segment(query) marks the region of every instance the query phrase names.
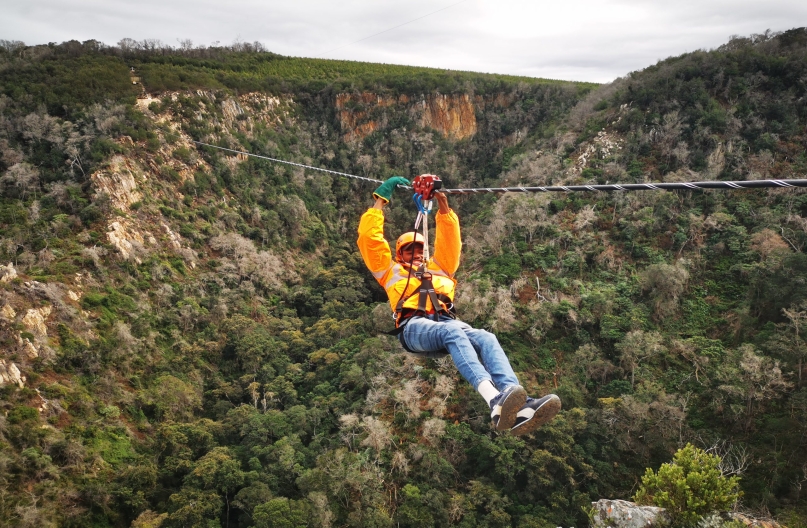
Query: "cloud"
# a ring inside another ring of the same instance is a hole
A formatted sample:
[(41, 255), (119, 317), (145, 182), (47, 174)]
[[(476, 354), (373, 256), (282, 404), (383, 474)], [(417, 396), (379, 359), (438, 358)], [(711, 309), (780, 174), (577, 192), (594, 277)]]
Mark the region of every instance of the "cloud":
[[(469, 0), (423, 18), (418, 18), (457, 1), (413, 0), (404, 4), (390, 0), (309, 0), (285, 1), (247, 0), (228, 6), (217, 0), (130, 1), (118, 0), (30, 0), (4, 6), (0, 29), (1, 38), (21, 40), (29, 44), (95, 39), (113, 45), (126, 36), (138, 40), (153, 38), (175, 47), (180, 39), (191, 39), (196, 45), (260, 41), (270, 50), (284, 55), (332, 58), (602, 82), (654, 64), (657, 60), (694, 50), (714, 48), (727, 41), (730, 36), (784, 30), (807, 18), (807, 2), (788, 0), (681, 0), (677, 2), (654, 0)], [(414, 19), (419, 19), (392, 30), (386, 30)], [(384, 31), (369, 40), (354, 41)]]

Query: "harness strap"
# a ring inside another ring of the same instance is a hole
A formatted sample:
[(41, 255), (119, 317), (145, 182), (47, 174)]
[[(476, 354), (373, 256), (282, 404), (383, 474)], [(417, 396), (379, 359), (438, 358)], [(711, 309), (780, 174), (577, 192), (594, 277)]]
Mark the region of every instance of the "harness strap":
[[(418, 307), (415, 313), (427, 315), (427, 298), (431, 303), (434, 310), (433, 317), (434, 321), (439, 321), (439, 316), (441, 313), (455, 318), (453, 301), (446, 295), (441, 293), (436, 293), (431, 278), (431, 273), (424, 271), (424, 266), (420, 266), (422, 267), (416, 272), (421, 282), (419, 289), (408, 295), (401, 295), (396, 305), (395, 312), (395, 317), (396, 323), (400, 323), (402, 313), (405, 302), (415, 295), (419, 295), (418, 300)], [(441, 305), (441, 300), (445, 307)]]
[[(436, 293), (430, 279), (428, 282), (428, 288), (426, 292), (435, 310), (433, 317), (434, 321), (439, 321), (439, 315), (443, 310), (437, 298)], [(425, 298), (424, 291), (425, 290), (421, 289), (419, 298), (423, 300), (418, 303), (422, 302), (425, 306)]]
[(427, 309), (427, 299), (430, 300), (434, 309), (433, 320), (438, 321), (439, 319), (440, 305), (435, 292), (431, 279), (425, 277), (421, 279), (421, 283), (419, 291), (418, 306), (417, 311), (426, 313)]

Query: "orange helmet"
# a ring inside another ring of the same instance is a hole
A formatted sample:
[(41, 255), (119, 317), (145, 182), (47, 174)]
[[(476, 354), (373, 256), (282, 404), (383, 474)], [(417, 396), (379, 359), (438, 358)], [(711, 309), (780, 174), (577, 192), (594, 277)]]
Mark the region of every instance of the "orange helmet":
[(396, 259), (399, 260), (401, 259), (401, 250), (406, 246), (413, 243), (418, 243), (423, 245), (425, 241), (423, 235), (414, 231), (404, 232), (397, 240), (396, 245)]

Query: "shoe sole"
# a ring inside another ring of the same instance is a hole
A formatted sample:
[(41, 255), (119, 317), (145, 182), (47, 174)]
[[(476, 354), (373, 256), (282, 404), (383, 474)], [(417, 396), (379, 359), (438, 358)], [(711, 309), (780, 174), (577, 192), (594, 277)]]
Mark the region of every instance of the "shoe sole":
[(501, 403), (501, 414), (498, 422), (495, 427), (495, 431), (503, 431), (510, 430), (515, 423), (518, 413), (525, 404), (527, 396), (525, 389), (519, 386), (510, 393), (507, 396)]
[(549, 398), (542, 406), (538, 408), (532, 418), (511, 429), (512, 434), (517, 436), (529, 434), (534, 431), (539, 427), (547, 423), (553, 419), (561, 409), (561, 401), (559, 397), (553, 395), (553, 397)]

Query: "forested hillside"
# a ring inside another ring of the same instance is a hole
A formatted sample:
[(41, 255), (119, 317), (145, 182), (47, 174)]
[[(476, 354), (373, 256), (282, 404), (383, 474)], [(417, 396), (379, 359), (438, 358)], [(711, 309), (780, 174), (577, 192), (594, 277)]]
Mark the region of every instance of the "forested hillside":
[[(252, 45), (171, 49), (152, 42), (123, 41), (113, 48), (93, 41), (32, 46), (0, 40), (0, 524), (7, 526), (271, 527), (586, 526), (592, 500), (633, 497), (647, 468), (656, 469), (688, 442), (723, 457), (722, 473), (741, 476), (739, 509), (773, 517), (790, 527), (807, 525), (807, 257), (807, 194), (800, 189), (451, 196), (463, 226), (464, 249), (457, 303), (461, 319), (496, 332), (528, 393), (558, 393), (565, 407), (554, 421), (525, 438), (493, 432), (486, 403), (461, 379), (450, 360), (413, 359), (385, 332), (392, 327), (386, 295), (360, 261), (355, 241), (359, 216), (371, 203), (372, 184), (195, 146), (194, 140), (377, 179), (434, 172), (448, 187), (804, 178), (807, 160), (807, 30), (732, 39), (719, 49), (673, 57), (604, 86), (418, 68), (282, 57)], [(403, 190), (386, 210), (388, 239), (410, 226), (417, 210)]]

